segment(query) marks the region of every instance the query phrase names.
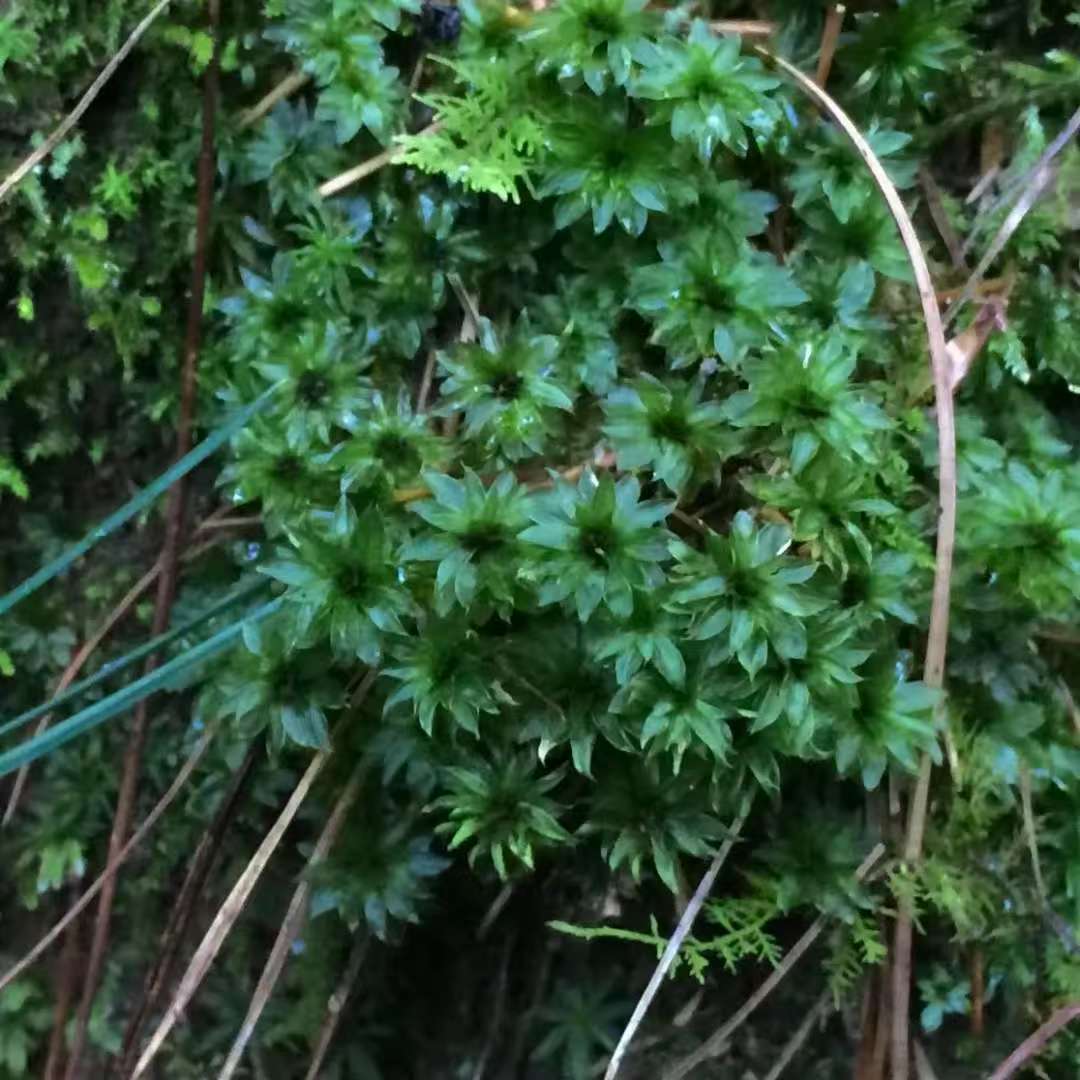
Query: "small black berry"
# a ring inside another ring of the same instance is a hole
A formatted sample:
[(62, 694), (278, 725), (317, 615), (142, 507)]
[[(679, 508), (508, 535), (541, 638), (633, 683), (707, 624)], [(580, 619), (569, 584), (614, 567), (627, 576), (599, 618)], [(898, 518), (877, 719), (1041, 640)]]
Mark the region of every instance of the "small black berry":
[(436, 42), (447, 44), (455, 42), (461, 33), (461, 13), (455, 4), (436, 2), (432, 0), (425, 0), (422, 9), (422, 28), (426, 37)]

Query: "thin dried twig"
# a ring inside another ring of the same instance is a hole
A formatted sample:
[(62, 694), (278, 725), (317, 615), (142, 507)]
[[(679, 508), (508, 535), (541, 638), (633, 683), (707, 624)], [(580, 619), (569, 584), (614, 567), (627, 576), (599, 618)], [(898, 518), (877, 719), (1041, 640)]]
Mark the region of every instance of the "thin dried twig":
[(985, 301), (968, 327), (947, 342), (947, 351), (950, 367), (950, 381), (954, 392), (969, 373), (992, 333), (997, 330), (1004, 331), (1007, 327), (1006, 312), (1007, 296), (995, 296)]
[(819, 53), (818, 63), (815, 75), (815, 81), (820, 87), (824, 88), (827, 82), (833, 62), (846, 9), (843, 4), (830, 4), (827, 10), (825, 20)]
[(1059, 687), (1061, 691), (1063, 700), (1073, 727), (1073, 734), (1080, 741), (1080, 710), (1067, 683), (1063, 677), (1059, 681)]
[(329, 757), (329, 751), (320, 751), (314, 755), (288, 801), (219, 910), (206, 934), (195, 952), (167, 1010), (140, 1057), (132, 1074), (132, 1080), (145, 1075), (168, 1035), (178, 1021), (214, 960), (245, 905), (254, 887)]
[(1073, 1002), (1060, 1008), (1052, 1014), (1050, 1018), (1012, 1052), (992, 1074), (988, 1080), (1007, 1080), (1021, 1069), (1043, 1049), (1056, 1034), (1080, 1015), (1080, 1002)]
[[(1050, 144), (1048, 144), (1040, 158), (1024, 173), (1007, 181), (995, 200), (979, 215), (980, 219), (991, 218), (1003, 208), (1041, 172), (1042, 168), (1056, 157), (1078, 131), (1075, 114)], [(977, 233), (978, 222), (975, 227)]]
[[(89, 658), (117, 624), (134, 606), (158, 577), (162, 564), (160, 560), (132, 586), (70, 660), (57, 683), (52, 696), (56, 698), (66, 690), (76, 678)], [(20, 768), (16, 776), (0, 826), (5, 827), (10, 823), (18, 807), (29, 773), (29, 762)], [(40, 736), (51, 724), (53, 714), (47, 713), (41, 719), (34, 730), (32, 738)]]
[[(397, 160), (401, 156), (402, 146), (395, 144), (359, 164), (328, 180), (318, 187), (317, 194), (323, 198), (329, 197), (374, 173)], [(436, 121), (417, 132), (417, 136), (425, 136), (435, 133), (441, 125)]]
[(743, 803), (722, 845), (695, 890), (661, 956), (652, 975), (620, 1037), (604, 1075), (604, 1080), (614, 1080), (632, 1040), (659, 990), (685, 939), (691, 931), (695, 921), (739, 835), (752, 805), (752, 800), (748, 797)]
[(511, 958), (516, 941), (516, 935), (512, 932), (505, 940), (497, 978), (492, 995), (493, 1000), (488, 1035), (481, 1053), (472, 1073), (471, 1080), (483, 1080), (489, 1062), (497, 1044), (504, 1017), (507, 997), (507, 985)]
[[(163, 565), (161, 558), (136, 582), (109, 613), (104, 620), (70, 660), (53, 692), (54, 699), (67, 689), (85, 666), (88, 660), (114, 628), (158, 578)], [(16, 776), (0, 826), (5, 828), (13, 818), (25, 789), (29, 773), (30, 762), (20, 768)], [(192, 561), (222, 541), (216, 538), (189, 549), (183, 557), (183, 562)], [(39, 737), (50, 725), (53, 718), (51, 713), (43, 716), (34, 730), (32, 737)], [(212, 529), (220, 511), (216, 511), (199, 526), (199, 531)]]
[(366, 764), (362, 758), (357, 764), (337, 799), (312, 852), (301, 880), (295, 890), (271, 951), (252, 997), (247, 1013), (217, 1079), (230, 1080), (239, 1064), (256, 1026), (284, 968), (292, 947), (307, 920), (312, 886), (310, 875), (313, 868), (324, 861), (336, 842), (349, 812), (359, 795)]
[(766, 1075), (764, 1080), (777, 1080), (805, 1043), (815, 1028), (834, 1006), (832, 991), (827, 989), (819, 997), (800, 1026), (791, 1037), (775, 1063)]
[(912, 1043), (917, 1080), (938, 1080), (936, 1073), (929, 1058), (920, 1042), (916, 1038)]
[(222, 517), (210, 522), (204, 523), (200, 528), (206, 531), (213, 531), (231, 529), (251, 528), (262, 525), (263, 517), (257, 513), (252, 515), (229, 517)]
[[(827, 916), (819, 916), (804, 933), (784, 957), (780, 963), (761, 985), (726, 1022), (697, 1049), (674, 1063), (663, 1075), (663, 1080), (680, 1080), (700, 1064), (717, 1056), (722, 1053), (729, 1039), (780, 983), (817, 939), (828, 924)], [(885, 852), (884, 844), (877, 844), (855, 871), (855, 879), (862, 882)]]
[(924, 163), (918, 170), (919, 182), (926, 200), (928, 210), (932, 220), (945, 245), (954, 269), (965, 272), (967, 268), (962, 244), (944, 204), (943, 194), (931, 170)]
[[(513, 895), (515, 887), (513, 882), (507, 882), (502, 888), (488, 909), (476, 932), (476, 941), (483, 941), (499, 916), (505, 908)], [(561, 714), (561, 709), (556, 705), (554, 706)]]
[(998, 257), (1020, 224), (1037, 200), (1054, 174), (1050, 167), (1055, 158), (1080, 130), (1080, 108), (1078, 108), (1055, 139), (1051, 142), (1035, 164), (1016, 186), (1019, 193), (1012, 208), (966, 283), (963, 291), (945, 313), (944, 322), (946, 326), (954, 320), (962, 308), (972, 297), (975, 289), (988, 269)]
[(460, 334), (458, 339), (464, 343), (474, 340), (479, 332), (481, 317), (476, 300), (465, 288), (460, 276), (454, 272), (447, 275), (447, 280), (455, 294), (470, 325), (463, 324)]
[(716, 33), (735, 35), (745, 38), (754, 39), (766, 39), (772, 36), (778, 28), (778, 23), (768, 20), (737, 19), (710, 20), (709, 27)]
[(427, 409), (432, 387), (436, 360), (436, 350), (430, 348), (426, 359), (417, 396), (415, 413), (419, 414), (425, 412)]
[(361, 933), (354, 940), (345, 970), (338, 984), (327, 1003), (327, 1013), (317, 1037), (311, 1060), (304, 1080), (316, 1080), (339, 1024), (342, 1012), (352, 992), (369, 946), (369, 937)]
[[(195, 244), (181, 374), (180, 399), (176, 438), (176, 461), (180, 460), (192, 450), (199, 361), (215, 171), (215, 126), (220, 68), (220, 0), (208, 0), (207, 29), (213, 43), (211, 59), (203, 78), (202, 129), (197, 171), (197, 194)], [(92, 1005), (101, 979), (108, 948), (112, 910), (115, 896), (115, 877), (104, 885), (99, 903), (66, 1075), (67, 1080), (78, 1080)], [(177, 587), (177, 573), (184, 532), (189, 477), (183, 477), (170, 489), (167, 507), (165, 531), (151, 633), (155, 637), (168, 629)], [(137, 704), (125, 754), (109, 844), (110, 856), (121, 849), (129, 833), (134, 813), (149, 716), (149, 699), (144, 698)], [(156, 653), (147, 658), (146, 674), (156, 669), (160, 658)]]
[[(543, 1002), (551, 971), (555, 948), (549, 939), (541, 945), (539, 962), (534, 962), (531, 957), (527, 968), (535, 973), (532, 983), (528, 1003), (524, 1009), (518, 1011), (513, 1039), (505, 1057), (505, 1076), (516, 1077), (522, 1074), (523, 1068), (522, 1062), (526, 1054), (529, 1036), (534, 1029), (535, 1020)], [(595, 1069), (592, 1075), (600, 1075)], [(312, 1077), (305, 1080), (316, 1080)]]
[(33, 964), (80, 914), (100, 892), (106, 882), (115, 876), (120, 867), (139, 844), (143, 841), (183, 788), (206, 752), (215, 732), (216, 728), (208, 728), (202, 736), (167, 790), (136, 831), (82, 896), (68, 911), (24, 957), (0, 976), (0, 992)]
[(240, 766), (233, 774), (212, 819), (202, 835), (188, 863), (187, 873), (171, 907), (155, 958), (148, 971), (140, 994), (124, 1035), (118, 1072), (119, 1077), (128, 1077), (133, 1070), (143, 1028), (148, 1018), (155, 1013), (182, 948), (200, 896), (228, 829), (234, 818), (263, 746), (262, 740), (255, 739), (252, 743)]
[(1021, 797), (1022, 816), (1025, 839), (1028, 848), (1037, 895), (1044, 910), (1050, 908), (1039, 856), (1037, 832), (1033, 808), (1031, 777), (1030, 771), (1025, 763), (1021, 762), (1019, 768), (1019, 785)]
[(75, 126), (112, 76), (151, 25), (170, 6), (171, 0), (159, 0), (158, 4), (151, 10), (135, 28), (120, 48), (103, 69), (72, 110), (45, 141), (22, 161), (0, 184), (0, 204), (14, 189), (32, 170), (49, 156)]
[[(229, 893), (191, 959), (169, 1006), (140, 1057), (129, 1080), (136, 1080), (146, 1073), (172, 1029), (176, 1025), (230, 933), (260, 877), (329, 758), (332, 750), (324, 750), (314, 755), (285, 806)], [(356, 708), (363, 702), (374, 682), (377, 672), (372, 668), (366, 674), (351, 703)]]
[(254, 125), (273, 109), (276, 104), (288, 97), (311, 81), (311, 75), (304, 71), (295, 71), (286, 76), (253, 106), (244, 112), (238, 120), (238, 126), (241, 131)]

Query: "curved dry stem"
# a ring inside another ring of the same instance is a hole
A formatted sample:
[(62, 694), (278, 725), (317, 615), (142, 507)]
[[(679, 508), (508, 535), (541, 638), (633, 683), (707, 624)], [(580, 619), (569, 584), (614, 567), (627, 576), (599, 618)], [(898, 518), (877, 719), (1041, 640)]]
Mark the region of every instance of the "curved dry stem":
[[(938, 531), (932, 604), (924, 667), (924, 682), (932, 688), (943, 688), (950, 608), (950, 594), (956, 523), (956, 443), (952, 385), (943, 323), (927, 261), (913, 224), (891, 179), (854, 123), (832, 97), (791, 63), (758, 46), (755, 51), (789, 75), (844, 131), (866, 165), (893, 215), (913, 271), (925, 322), (934, 384), (939, 457)], [(893, 945), (892, 994), (893, 1028), (891, 1042), (893, 1080), (909, 1080), (909, 1038), (908, 1034), (912, 936), (912, 913), (909, 906), (901, 905), (897, 918)], [(909, 810), (904, 855), (907, 861), (916, 861), (921, 855), (925, 830), (932, 765), (929, 755), (924, 753)]]

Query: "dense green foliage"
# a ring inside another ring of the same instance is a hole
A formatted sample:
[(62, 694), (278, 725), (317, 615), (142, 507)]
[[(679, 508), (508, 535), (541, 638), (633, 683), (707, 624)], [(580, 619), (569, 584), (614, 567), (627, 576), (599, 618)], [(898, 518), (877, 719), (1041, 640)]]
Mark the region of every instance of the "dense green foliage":
[[(1080, 997), (1080, 670), (1074, 662), (1080, 577), (1080, 241), (1080, 150), (1065, 149), (1048, 188), (994, 265), (1009, 311), (958, 390), (959, 525), (946, 693), (920, 682), (934, 560), (938, 459), (921, 311), (895, 225), (851, 145), (749, 46), (702, 18), (777, 18), (776, 50), (809, 69), (821, 38), (824, 5), (715, 3), (666, 8), (639, 0), (553, 0), (541, 11), (491, 0), (272, 0), (224, 7), (215, 202), (198, 410), (204, 435), (259, 401), (219, 463), (194, 472), (192, 528), (220, 503), (233, 518), (191, 540), (168, 649), (180, 661), (220, 633), (226, 654), (169, 669), (157, 699), (139, 801), (148, 810), (206, 727), (218, 732), (197, 778), (122, 879), (113, 946), (90, 1026), (94, 1068), (116, 1051), (186, 863), (250, 744), (260, 752), (196, 916), (205, 926), (316, 750), (334, 747), (328, 767), (160, 1063), (169, 1079), (217, 1075), (313, 841), (356, 764), (363, 789), (329, 858), (312, 872), (311, 919), (256, 1034), (245, 1077), (300, 1077), (353, 940), (372, 938), (326, 1077), (589, 1077), (606, 1057), (680, 908), (743, 806), (748, 821), (625, 1075), (655, 1077), (714, 1030), (817, 914), (829, 917), (827, 937), (737, 1038), (730, 1067), (763, 1076), (792, 1024), (828, 986), (840, 1011), (804, 1048), (791, 1075), (851, 1076), (863, 990), (880, 972), (896, 905), (913, 904), (920, 934), (912, 1017), (942, 1077), (982, 1077), (1058, 1003)], [(169, 462), (194, 223), (199, 81), (214, 52), (199, 3), (178, 3), (150, 32), (71, 138), (1, 206), (7, 309), (0, 321), (0, 496), (11, 521), (0, 563), (10, 588), (149, 483)], [(976, 259), (1009, 211), (997, 198), (1025, 175), (1080, 99), (1080, 25), (1062, 1), (903, 0), (852, 5), (829, 82), (913, 209), (939, 288), (964, 284), (931, 216), (919, 167), (938, 178), (945, 213)], [(119, 716), (38, 762), (18, 814), (0, 834), (4, 967), (23, 953), (104, 860), (126, 727)], [(155, 557), (161, 523), (146, 509), (0, 621), (5, 721), (43, 701), (73, 653)], [(129, 30), (132, 5), (13, 2), (0, 17), (0, 143), (7, 164), (50, 129)], [(56, 987), (44, 967), (0, 993), (0, 1078), (43, 1075)], [(924, 859), (906, 866), (894, 800), (907, 791), (924, 753), (937, 763)], [(148, 599), (90, 662), (90, 674), (147, 637)], [(402, 155), (326, 200), (317, 185), (395, 144)], [(91, 682), (66, 715), (93, 704), (103, 720), (136, 668)], [(297, 68), (309, 81), (250, 126), (241, 111)], [(1042, 1062), (1048, 1076), (1072, 1076), (1080, 1035), (1062, 1033)], [(890, 847), (884, 872), (860, 885), (853, 871), (879, 839)], [(964, 198), (992, 164), (1002, 166), (981, 198)], [(990, 1021), (980, 1033), (967, 1019), (977, 996)], [(701, 1006), (669, 1024), (698, 986)]]

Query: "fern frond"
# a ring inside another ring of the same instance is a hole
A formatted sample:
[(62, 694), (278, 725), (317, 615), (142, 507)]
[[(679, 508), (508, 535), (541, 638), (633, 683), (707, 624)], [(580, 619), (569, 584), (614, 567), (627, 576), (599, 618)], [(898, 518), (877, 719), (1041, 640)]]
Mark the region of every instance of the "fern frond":
[(503, 201), (520, 202), (519, 183), (531, 192), (530, 172), (545, 144), (547, 126), (538, 107), (539, 96), (526, 93), (516, 72), (509, 75), (505, 65), (495, 66), (479, 59), (455, 61), (440, 60), (468, 90), (462, 94), (432, 94), (419, 98), (435, 111), (438, 128), (429, 134), (400, 137), (403, 162), (425, 172), (440, 174), (471, 192), (491, 193)]

